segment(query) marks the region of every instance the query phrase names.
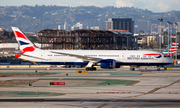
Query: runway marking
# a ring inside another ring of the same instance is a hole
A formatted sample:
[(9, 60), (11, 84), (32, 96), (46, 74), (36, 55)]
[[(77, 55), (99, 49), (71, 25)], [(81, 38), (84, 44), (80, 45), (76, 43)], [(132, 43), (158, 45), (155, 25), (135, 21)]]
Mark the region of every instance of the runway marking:
[(180, 92), (172, 92), (166, 91), (168, 92), (157, 92), (152, 94), (180, 94)]
[(97, 94), (131, 94), (131, 92), (97, 92)]
[[(111, 91), (115, 92), (113, 91), (118, 91), (120, 93), (128, 92), (129, 94), (129, 92), (132, 93), (143, 93), (145, 92), (133, 91), (129, 90), (131, 91), (127, 90), (129, 91), (126, 90), (121, 90), (107, 89), (96, 89), (92, 88), (94, 89), (88, 88), (90, 90), (99, 90), (103, 91), (102, 90), (107, 91)], [(99, 92), (95, 93), (82, 93), (85, 94), (92, 94), (105, 93), (103, 92)], [(65, 93), (68, 94), (78, 94), (76, 93)], [(78, 89), (83, 90), (80, 88), (75, 88)], [(82, 94), (81, 92), (80, 94)], [(111, 92), (111, 93), (112, 93), (113, 92)]]
[(63, 104), (51, 103), (42, 103), (44, 104), (48, 104), (59, 105), (70, 106), (75, 107), (79, 107), (86, 108), (88, 107), (85, 107), (77, 105), (73, 105), (67, 104)]
[(54, 103), (50, 103), (38, 102), (16, 102), (19, 103), (35, 103), (46, 104), (59, 105), (70, 106), (75, 107), (88, 108), (86, 107), (85, 107), (77, 105), (64, 104)]
[(133, 86), (141, 81), (138, 81), (135, 83), (128, 86)]
[(140, 71), (143, 73), (164, 73), (164, 71)]
[(180, 92), (169, 92), (169, 94), (180, 94)]
[(132, 85), (135, 87), (163, 87), (163, 85)]
[[(138, 95), (125, 97), (121, 98), (118, 98), (120, 99), (124, 99), (128, 98), (137, 97), (145, 95), (151, 94), (157, 91), (162, 88), (166, 88), (172, 86), (174, 84), (179, 82), (180, 80), (180, 79), (168, 85), (164, 85), (166, 86), (156, 88), (146, 93)], [(97, 108), (102, 108), (103, 107), (110, 103), (115, 101), (118, 100), (118, 99), (115, 99), (111, 100), (111, 101), (100, 106)]]

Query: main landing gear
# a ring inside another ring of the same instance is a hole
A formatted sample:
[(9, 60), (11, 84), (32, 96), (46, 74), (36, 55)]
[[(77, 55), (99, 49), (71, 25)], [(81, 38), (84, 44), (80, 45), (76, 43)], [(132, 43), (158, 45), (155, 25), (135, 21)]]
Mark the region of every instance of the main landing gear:
[(157, 71), (160, 71), (160, 67), (159, 68), (158, 66)]
[(96, 67), (88, 67), (87, 66), (86, 71), (96, 71)]
[(137, 66), (135, 65), (131, 65), (130, 68), (131, 71), (135, 71), (135, 70)]
[(131, 71), (135, 71), (135, 67), (131, 67), (130, 69)]

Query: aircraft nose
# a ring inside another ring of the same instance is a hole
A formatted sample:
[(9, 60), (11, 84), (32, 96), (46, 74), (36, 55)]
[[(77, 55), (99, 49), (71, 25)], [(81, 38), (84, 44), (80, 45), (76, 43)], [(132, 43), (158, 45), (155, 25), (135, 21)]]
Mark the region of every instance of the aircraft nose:
[(168, 60), (169, 63), (174, 63), (174, 62), (170, 57)]

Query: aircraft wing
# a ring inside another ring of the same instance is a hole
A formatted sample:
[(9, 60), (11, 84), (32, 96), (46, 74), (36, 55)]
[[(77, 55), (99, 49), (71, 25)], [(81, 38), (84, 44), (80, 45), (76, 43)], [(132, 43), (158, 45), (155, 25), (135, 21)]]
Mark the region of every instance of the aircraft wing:
[(86, 56), (74, 54), (67, 53), (57, 52), (52, 51), (50, 52), (58, 54), (67, 55), (73, 57), (74, 57), (84, 60), (82, 61), (94, 62), (98, 62), (102, 59), (100, 58), (98, 58)]

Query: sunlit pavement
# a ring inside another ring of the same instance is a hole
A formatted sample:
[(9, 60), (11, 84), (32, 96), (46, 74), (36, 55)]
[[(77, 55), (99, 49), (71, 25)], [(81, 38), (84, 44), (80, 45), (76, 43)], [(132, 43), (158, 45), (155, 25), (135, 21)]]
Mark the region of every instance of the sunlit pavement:
[[(47, 96), (30, 97), (26, 96), (18, 97), (9, 96), (3, 97), (5, 96), (0, 96), (1, 103), (0, 104), (3, 107), (8, 107), (23, 106), (29, 107), (30, 104), (33, 103), (33, 107), (43, 107), (47, 105), (50, 107), (93, 107), (116, 107), (120, 106), (122, 107), (143, 106), (147, 107), (150, 103), (153, 107), (158, 106), (163, 107), (170, 106), (176, 106), (180, 105), (179, 103), (177, 103), (180, 99), (179, 97), (180, 93), (180, 69), (176, 68), (172, 70), (166, 70), (161, 69), (161, 71), (156, 71), (156, 68), (149, 68), (146, 70), (142, 68), (132, 72), (127, 68), (123, 68), (115, 70), (99, 70), (95, 72), (88, 72), (88, 74), (75, 74), (76, 69), (61, 69), (59, 68), (57, 69), (54, 68), (49, 70), (43, 69), (38, 70), (38, 72), (47, 72), (58, 73), (54, 75), (40, 76), (29, 76), (27, 77), (19, 76), (1, 77), (0, 79), (1, 81), (8, 80), (33, 79), (52, 78), (56, 78), (56, 80), (50, 79), (52, 80), (44, 80), (44, 83), (42, 81), (35, 85), (29, 86), (29, 85), (14, 87), (0, 87), (0, 91), (12, 91), (35, 92), (37, 91), (42, 92), (61, 93), (65, 95)], [(113, 84), (109, 83), (102, 85), (97, 84), (102, 82), (89, 81), (84, 79), (100, 79), (119, 80), (129, 80), (138, 81), (134, 84), (129, 85), (117, 84)], [(76, 82), (75, 80), (66, 80), (66, 83), (72, 85), (66, 86), (51, 86), (47, 84), (51, 81), (64, 81), (63, 78), (68, 78), (72, 79), (76, 78)], [(21, 69), (22, 70), (1, 70), (1, 72), (36, 72), (33, 69), (29, 70), (25, 70)], [(6, 104), (2, 101), (6, 99), (12, 103), (10, 104)], [(28, 99), (32, 99), (35, 101), (28, 101)], [(41, 99), (38, 101), (37, 103), (35, 99)], [(26, 102), (21, 103), (22, 99)], [(18, 104), (13, 102), (15, 102), (19, 100)], [(175, 103), (173, 105), (167, 102)], [(48, 85), (41, 86), (45, 83)], [(84, 80), (77, 80), (78, 79), (82, 79)], [(140, 101), (133, 101), (138, 100)]]

